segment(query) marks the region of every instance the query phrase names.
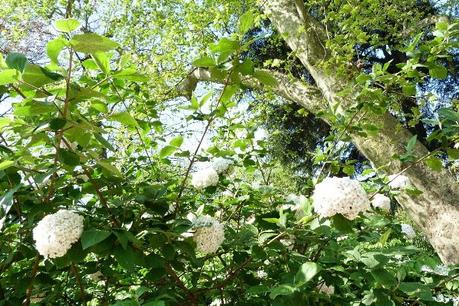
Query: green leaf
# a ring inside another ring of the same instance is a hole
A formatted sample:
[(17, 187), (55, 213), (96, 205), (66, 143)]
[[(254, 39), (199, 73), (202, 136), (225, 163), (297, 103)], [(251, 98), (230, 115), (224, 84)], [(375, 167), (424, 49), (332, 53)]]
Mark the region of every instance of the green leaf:
[[(41, 87), (46, 84), (54, 82), (63, 78), (61, 75), (51, 72), (37, 65), (33, 64), (26, 64), (24, 72), (22, 76), (23, 81), (27, 83), (24, 87), (31, 90), (37, 88)], [(33, 85), (28, 87), (28, 84)]]
[(58, 20), (54, 23), (54, 27), (59, 31), (67, 33), (71, 32), (75, 30), (80, 26), (80, 22), (79, 21), (75, 19), (70, 18), (68, 19), (64, 19)]
[(405, 85), (407, 86), (403, 86), (402, 89), (403, 93), (408, 96), (415, 96), (416, 94), (416, 86), (412, 85)]
[(446, 78), (448, 73), (448, 71), (444, 66), (435, 64), (429, 66), (429, 73), (431, 77), (442, 80)]
[(57, 131), (64, 127), (67, 121), (63, 118), (54, 118), (49, 122), (49, 126), (51, 130), (56, 131)]
[(79, 52), (88, 53), (92, 54), (99, 51), (104, 52), (112, 50), (118, 48), (118, 43), (115, 42), (107, 38), (94, 33), (87, 33), (85, 34), (80, 34), (74, 36), (70, 43), (73, 47), (75, 51)]
[(213, 53), (231, 53), (235, 51), (239, 47), (239, 43), (236, 41), (232, 40), (228, 38), (223, 38), (218, 41), (218, 43), (214, 44), (211, 45), (210, 48)]
[(52, 113), (56, 112), (56, 107), (52, 104), (33, 100), (31, 101), (23, 101), (23, 103), (18, 104), (14, 106), (14, 115), (19, 116), (30, 117), (39, 115), (44, 114)]
[(337, 214), (332, 217), (332, 222), (333, 226), (341, 232), (345, 233), (349, 233), (353, 232), (353, 222), (350, 220), (349, 220), (340, 214)]
[(321, 269), (321, 268), (317, 263), (313, 262), (307, 262), (302, 264), (295, 277), (295, 282), (297, 286), (301, 286), (306, 283), (310, 281)]
[(392, 274), (386, 270), (381, 268), (382, 269), (375, 269), (371, 271), (371, 273), (376, 282), (380, 284), (384, 287), (386, 288), (390, 288), (396, 285), (398, 283), (397, 282), (393, 274)]
[(205, 68), (208, 67), (212, 67), (216, 65), (214, 59), (209, 56), (204, 56), (192, 62), (193, 66), (197, 67), (201, 67)]
[(161, 149), (159, 154), (160, 158), (165, 158), (173, 154), (177, 149), (177, 147), (175, 146), (167, 145)]
[(122, 177), (122, 174), (117, 168), (107, 161), (105, 161), (97, 160), (97, 163), (105, 169), (109, 171), (109, 172), (115, 176), (120, 177)]
[(16, 82), (18, 80), (19, 74), (17, 70), (15, 69), (5, 69), (7, 70), (0, 71), (0, 86), (3, 85), (5, 85)]
[(275, 299), (278, 296), (282, 296), (289, 295), (293, 294), (296, 290), (296, 288), (289, 285), (284, 284), (273, 288), (271, 291), (270, 295), (269, 295), (271, 299)]
[(117, 121), (125, 125), (130, 127), (134, 127), (138, 125), (137, 121), (127, 112), (119, 112), (121, 113), (116, 113), (110, 116), (109, 119), (112, 120)]
[(89, 229), (91, 230), (84, 231), (81, 237), (81, 242), (83, 250), (88, 248), (101, 242), (110, 236), (111, 232), (109, 231), (93, 229)]
[(455, 149), (449, 148), (447, 149), (447, 153), (450, 159), (459, 159), (459, 149)]
[(254, 77), (258, 79), (261, 83), (267, 86), (273, 86), (277, 85), (277, 80), (273, 77), (267, 72), (266, 71), (256, 70), (254, 74)]
[(71, 151), (63, 149), (59, 149), (58, 153), (58, 157), (61, 162), (69, 166), (76, 166), (80, 164), (80, 160), (79, 156), (75, 153)]
[(15, 69), (22, 73), (24, 71), (27, 61), (26, 57), (23, 54), (19, 53), (10, 53), (6, 58), (6, 60), (5, 61), (9, 68)]
[(0, 162), (0, 171), (8, 168), (12, 166), (13, 164), (14, 166), (14, 161), (4, 160), (6, 161)]
[(426, 165), (432, 169), (432, 170), (437, 171), (441, 171), (443, 167), (441, 160), (435, 157), (431, 157), (425, 160)]
[(416, 144), (417, 140), (417, 135), (415, 135), (411, 137), (406, 146), (406, 151), (409, 152), (413, 152), (415, 144)]
[(125, 69), (118, 72), (113, 75), (113, 78), (119, 79), (123, 79), (136, 82), (146, 82), (150, 79), (148, 77), (139, 73), (134, 69), (130, 68), (126, 69)]
[(183, 141), (183, 137), (180, 135), (175, 137), (170, 141), (169, 145), (170, 144), (171, 146), (180, 147), (182, 145)]
[(48, 42), (46, 47), (48, 56), (50, 58), (51, 62), (58, 64), (58, 57), (60, 53), (63, 49), (68, 43), (68, 41), (63, 38), (58, 37)]
[(19, 189), (21, 185), (17, 185), (17, 186), (5, 193), (4, 195), (0, 196), (0, 206), (3, 210), (3, 215), (9, 214), (8, 213), (12, 206), (14, 202), (13, 201), (13, 196), (15, 192)]
[(420, 298), (424, 300), (430, 301), (432, 298), (432, 294), (429, 287), (426, 285), (422, 283), (416, 282), (401, 282), (399, 286), (399, 290), (405, 293), (410, 296), (415, 296)]
[(97, 65), (105, 74), (109, 74), (110, 71), (109, 58), (105, 52), (100, 52), (100, 51), (92, 54), (92, 57)]
[(246, 58), (243, 62), (237, 66), (237, 69), (241, 74), (246, 75), (253, 75), (254, 71), (254, 65), (253, 61), (249, 58)]
[(113, 254), (120, 265), (125, 269), (129, 271), (133, 270), (134, 269), (136, 265), (140, 265), (144, 264), (144, 259), (141, 254), (140, 254), (129, 246), (125, 249), (121, 247), (116, 248), (113, 252)]
[(254, 24), (255, 19), (254, 12), (251, 10), (249, 10), (242, 15), (239, 20), (238, 30), (240, 34), (244, 34), (249, 30), (251, 29)]
[(441, 120), (459, 121), (459, 112), (454, 111), (452, 108), (442, 108), (438, 110), (438, 113)]

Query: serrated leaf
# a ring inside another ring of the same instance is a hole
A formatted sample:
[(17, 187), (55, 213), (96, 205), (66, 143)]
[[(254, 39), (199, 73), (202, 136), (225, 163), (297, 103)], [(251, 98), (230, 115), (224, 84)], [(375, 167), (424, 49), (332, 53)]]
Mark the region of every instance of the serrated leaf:
[(5, 69), (7, 70), (0, 71), (0, 86), (3, 85), (5, 85), (16, 82), (18, 80), (19, 76), (19, 74), (17, 70), (15, 69)]
[(197, 59), (192, 62), (193, 66), (198, 67), (206, 68), (208, 67), (212, 67), (216, 65), (214, 59), (209, 56), (204, 56), (202, 57)]
[(107, 38), (94, 33), (87, 33), (85, 34), (81, 34), (73, 36), (73, 38), (70, 43), (75, 51), (80, 52), (87, 53), (91, 54), (99, 51), (104, 52), (112, 50), (118, 48), (118, 43), (115, 42)]
[(448, 71), (444, 66), (435, 64), (436, 65), (431, 65), (429, 68), (429, 73), (431, 77), (442, 80), (446, 78), (448, 73)]
[(126, 69), (125, 69), (114, 74), (113, 77), (119, 79), (123, 79), (136, 82), (145, 82), (149, 80), (148, 76), (143, 75), (139, 73), (134, 69), (130, 68)]
[(78, 20), (71, 18), (67, 19), (64, 19), (58, 20), (54, 23), (54, 27), (59, 31), (67, 33), (71, 32), (75, 30), (80, 26), (80, 22)]
[(430, 168), (435, 171), (441, 171), (442, 167), (443, 169), (443, 165), (441, 161), (441, 160), (435, 157), (431, 157), (427, 159), (426, 158), (425, 162), (429, 168)]
[(313, 262), (306, 262), (301, 265), (295, 277), (295, 282), (297, 286), (301, 286), (306, 283), (310, 281), (321, 269), (321, 268), (317, 263)]
[(47, 52), (48, 57), (50, 58), (51, 62), (58, 64), (58, 58), (60, 53), (63, 49), (68, 43), (68, 41), (63, 38), (58, 37), (48, 42), (46, 46)]
[(122, 177), (122, 175), (120, 171), (117, 168), (107, 161), (105, 161), (97, 160), (97, 163), (105, 169), (109, 171), (109, 172), (115, 176), (120, 177)]
[(239, 20), (238, 30), (240, 34), (244, 34), (249, 30), (251, 29), (254, 24), (255, 19), (254, 12), (251, 10), (249, 10), (242, 15)]
[(180, 147), (182, 145), (183, 141), (183, 137), (180, 135), (175, 137), (170, 141), (169, 145), (170, 144), (171, 146)]
[(173, 154), (177, 149), (177, 147), (175, 146), (167, 145), (161, 149), (159, 154), (160, 158), (165, 158)]
[(125, 125), (130, 127), (134, 127), (138, 125), (137, 121), (127, 112), (119, 112), (121, 113), (116, 113), (110, 116), (109, 119), (112, 120), (117, 121)]
[(93, 229), (89, 229), (91, 230), (84, 231), (81, 237), (81, 242), (83, 250), (88, 248), (101, 242), (110, 236), (111, 232), (109, 231)]
[(92, 53), (92, 57), (97, 66), (106, 74), (109, 74), (110, 70), (109, 62), (109, 58), (105, 52), (101, 52), (100, 51)]

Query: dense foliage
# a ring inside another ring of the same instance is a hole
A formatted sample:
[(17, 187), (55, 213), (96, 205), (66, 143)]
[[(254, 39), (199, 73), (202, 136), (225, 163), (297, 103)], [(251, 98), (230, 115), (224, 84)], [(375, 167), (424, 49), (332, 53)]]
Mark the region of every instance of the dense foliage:
[[(286, 61), (295, 59), (283, 45), (282, 58), (265, 61), (254, 46), (261, 32), (275, 32), (253, 4), (236, 1), (168, 1), (164, 3), (120, 1), (105, 10), (119, 10), (119, 14), (98, 12), (101, 22), (109, 28), (102, 36), (90, 30), (92, 8), (89, 1), (77, 1), (72, 10), (71, 4), (49, 1), (42, 8), (26, 3), (31, 15), (53, 27), (48, 40), (35, 42), (43, 48), (26, 54), (10, 50), (0, 57), (0, 105), (12, 106), (0, 119), (0, 305), (207, 305), (445, 305), (459, 295), (459, 267), (443, 265), (423, 235), (414, 229), (394, 197), (401, 192), (418, 193), (406, 183), (372, 168), (347, 142), (346, 130), (354, 129), (364, 134), (378, 133), (378, 127), (350, 121), (337, 110), (326, 111), (318, 118), (282, 101), (268, 92), (277, 82), (270, 74), (256, 69), (262, 66), (308, 78)], [(329, 48), (335, 52), (326, 65), (338, 65), (344, 74), (364, 43), (377, 48), (390, 44), (408, 56), (391, 71), (391, 62), (372, 63), (353, 76), (360, 91), (356, 107), (348, 112), (392, 110), (406, 126), (419, 124), (423, 102), (413, 108), (409, 120), (401, 110), (402, 98), (416, 97), (418, 87), (430, 80), (443, 80), (456, 72), (448, 65), (458, 45), (459, 24), (442, 19), (426, 33), (418, 33), (417, 25), (425, 12), (422, 7), (410, 14), (414, 1), (363, 1), (351, 8), (342, 1), (311, 1), (309, 9), (333, 29)], [(424, 159), (432, 169), (455, 166), (459, 153), (457, 148), (459, 112), (452, 99), (438, 111), (437, 121), (425, 122), (436, 128), (428, 140), (436, 142), (436, 151)], [(176, 85), (181, 83), (191, 67), (209, 69), (218, 85), (199, 86), (190, 98), (177, 97)], [(354, 177), (350, 195), (314, 187), (330, 175)], [(318, 216), (320, 198), (325, 206), (334, 201), (351, 205), (360, 200), (362, 209), (345, 218), (347, 206)], [(268, 93), (258, 95), (247, 91), (240, 80), (253, 76)], [(413, 142), (406, 144), (406, 155), (393, 157), (406, 163), (413, 162)], [(372, 200), (385, 194), (390, 200), (390, 207), (374, 203), (372, 208), (367, 207)], [(386, 3), (388, 14), (379, 20), (374, 14), (381, 2)], [(410, 22), (404, 26), (410, 31), (400, 33), (400, 17)], [(47, 243), (69, 249), (63, 256)], [(68, 18), (45, 18), (58, 10)], [(81, 234), (79, 218), (62, 210), (66, 209), (84, 218)], [(3, 12), (14, 12), (13, 2), (9, 2)], [(270, 108), (256, 105), (271, 98)], [(10, 25), (12, 30), (21, 19), (16, 15)], [(293, 167), (287, 162), (290, 157), (299, 160)], [(386, 34), (372, 30), (388, 26)], [(289, 156), (279, 151), (293, 146)], [(307, 130), (307, 139), (301, 139), (303, 130)]]

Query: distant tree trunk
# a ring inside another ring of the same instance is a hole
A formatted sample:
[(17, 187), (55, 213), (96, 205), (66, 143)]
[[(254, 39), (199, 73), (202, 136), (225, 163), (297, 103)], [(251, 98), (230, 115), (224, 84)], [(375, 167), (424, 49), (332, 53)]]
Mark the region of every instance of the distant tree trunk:
[[(405, 168), (409, 167), (404, 173), (422, 194), (415, 197), (405, 193), (400, 194), (397, 199), (424, 233), (445, 264), (459, 264), (459, 186), (453, 176), (445, 169), (437, 172), (432, 170), (422, 162), (405, 166), (399, 161), (391, 157), (405, 153), (405, 147), (412, 135), (407, 129), (403, 128), (396, 118), (388, 113), (383, 115), (368, 114), (362, 119), (376, 125), (380, 128), (377, 136), (369, 136), (365, 137), (355, 134), (350, 135), (355, 145), (375, 166), (380, 167), (389, 173), (397, 173)], [(348, 81), (338, 78), (335, 74), (321, 68), (318, 63), (327, 58), (330, 54), (325, 47), (326, 36), (322, 26), (305, 12), (302, 1), (288, 0), (271, 0), (264, 2), (264, 9), (273, 24), (299, 59), (311, 74), (324, 97), (330, 106), (340, 105), (343, 109), (350, 106), (354, 103), (352, 98), (355, 93), (351, 93), (344, 97), (337, 95), (343, 88), (352, 88), (353, 84)], [(418, 141), (415, 147), (415, 154), (418, 159), (430, 152)], [(303, 105), (308, 102), (295, 101)]]

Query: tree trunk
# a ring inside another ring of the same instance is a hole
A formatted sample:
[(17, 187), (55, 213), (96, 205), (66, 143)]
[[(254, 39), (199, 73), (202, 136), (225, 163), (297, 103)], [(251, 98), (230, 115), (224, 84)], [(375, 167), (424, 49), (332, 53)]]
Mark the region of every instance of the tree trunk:
[[(459, 264), (459, 194), (458, 183), (446, 169), (436, 172), (427, 167), (423, 162), (406, 165), (397, 160), (393, 159), (393, 155), (401, 155), (405, 153), (405, 147), (412, 135), (409, 131), (402, 127), (396, 118), (387, 113), (383, 115), (366, 114), (362, 119), (380, 127), (377, 136), (371, 136), (363, 137), (356, 134), (350, 135), (354, 143), (363, 154), (376, 166), (384, 170), (390, 174), (399, 172), (406, 168), (405, 174), (416, 188), (422, 191), (422, 195), (414, 196), (404, 193), (400, 194), (397, 199), (406, 210), (416, 224), (424, 233), (445, 264)], [(350, 107), (354, 102), (352, 98), (356, 93), (351, 93), (344, 97), (337, 95), (343, 88), (352, 88), (354, 84), (348, 81), (337, 78), (335, 74), (322, 69), (318, 64), (329, 56), (329, 52), (325, 48), (325, 33), (321, 25), (304, 11), (301, 1), (289, 0), (271, 0), (264, 2), (264, 9), (271, 21), (302, 63), (308, 69), (329, 105), (333, 107), (338, 105), (343, 109)], [(418, 141), (415, 147), (415, 155), (420, 158), (430, 152)], [(295, 101), (304, 106), (305, 102)]]

